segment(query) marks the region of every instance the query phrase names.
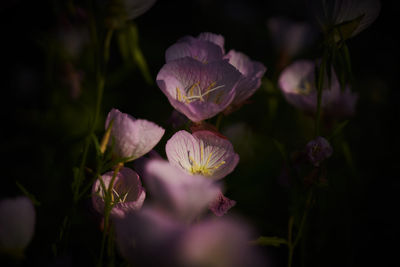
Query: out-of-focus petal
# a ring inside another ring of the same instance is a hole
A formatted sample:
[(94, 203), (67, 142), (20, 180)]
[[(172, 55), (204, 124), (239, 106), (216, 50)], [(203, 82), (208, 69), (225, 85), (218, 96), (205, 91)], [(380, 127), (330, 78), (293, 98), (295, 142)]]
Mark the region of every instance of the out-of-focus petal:
[(252, 232), (247, 225), (239, 220), (234, 220), (226, 217), (216, 220), (206, 220), (192, 226), (182, 237), (179, 247), (179, 252), (180, 266), (201, 266), (224, 267), (262, 266), (266, 266), (264, 260), (256, 247), (248, 245), (252, 237)]
[(227, 213), (227, 211), (231, 208), (236, 205), (236, 201), (230, 199), (226, 197), (220, 192), (216, 199), (211, 203), (209, 207), (212, 212), (217, 216), (222, 216)]
[(25, 197), (18, 197), (16, 198), (0, 200), (0, 251), (18, 254), (22, 253), (33, 237), (36, 217), (34, 207), (29, 198)]
[(146, 165), (146, 172), (148, 176), (146, 179), (146, 185), (151, 193), (154, 200), (157, 206), (169, 212), (174, 217), (185, 223), (192, 221), (206, 211), (210, 203), (217, 197), (220, 190), (218, 185), (216, 185), (213, 181), (197, 175), (192, 176), (173, 166), (166, 161), (152, 160)]

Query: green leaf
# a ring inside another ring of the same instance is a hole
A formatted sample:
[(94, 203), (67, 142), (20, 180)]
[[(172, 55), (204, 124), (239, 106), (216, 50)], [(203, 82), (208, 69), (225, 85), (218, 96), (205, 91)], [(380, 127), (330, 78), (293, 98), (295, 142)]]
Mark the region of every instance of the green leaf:
[(138, 30), (135, 24), (130, 23), (127, 25), (128, 29), (128, 46), (130, 49), (131, 55), (134, 62), (139, 68), (143, 76), (148, 84), (153, 84), (153, 80), (150, 73), (147, 63), (139, 45), (139, 37)]
[(330, 140), (336, 136), (341, 133), (344, 128), (349, 122), (349, 120), (346, 120), (342, 122), (333, 130), (332, 134), (326, 139)]
[(260, 236), (257, 240), (253, 241), (251, 241), (251, 244), (255, 245), (268, 246), (273, 246), (278, 247), (281, 245), (287, 245), (288, 243), (286, 239), (277, 237), (274, 237)]
[(27, 189), (21, 184), (17, 181), (16, 182), (17, 187), (21, 190), (24, 195), (30, 199), (35, 206), (39, 206), (41, 205), (40, 203), (33, 194), (29, 193)]
[(288, 158), (286, 150), (284, 145), (277, 140), (273, 138), (272, 139), (272, 140), (275, 145), (280, 153), (282, 157), (285, 161), (288, 161)]
[(336, 42), (342, 42), (352, 37), (353, 34), (360, 24), (365, 15), (366, 14), (363, 14), (358, 17), (352, 20), (343, 22), (339, 24), (334, 26), (333, 30), (335, 35), (334, 38)]

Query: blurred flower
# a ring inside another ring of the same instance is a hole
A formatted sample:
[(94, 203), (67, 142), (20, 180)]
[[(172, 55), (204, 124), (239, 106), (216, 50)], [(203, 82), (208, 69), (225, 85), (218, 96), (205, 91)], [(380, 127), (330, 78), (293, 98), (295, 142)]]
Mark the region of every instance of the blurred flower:
[(201, 266), (224, 267), (262, 266), (265, 266), (257, 248), (249, 245), (252, 233), (251, 229), (244, 223), (239, 220), (230, 218), (215, 220), (206, 220), (194, 225), (185, 232), (180, 241), (178, 249), (180, 266)]
[[(279, 78), (279, 84), (286, 100), (294, 106), (308, 113), (314, 114), (316, 112), (317, 104), (317, 92), (315, 82), (315, 63), (309, 60), (298, 60), (284, 69)], [(324, 84), (322, 94), (321, 107), (325, 114), (325, 115), (335, 117), (343, 117), (350, 116), (353, 114), (357, 98), (357, 95), (351, 92), (349, 87), (346, 87), (344, 91), (341, 90), (339, 82), (336, 75), (332, 69), (330, 85), (328, 82), (328, 77), (324, 78)]]
[(146, 12), (155, 4), (156, 0), (109, 0), (108, 5), (109, 16), (108, 18), (110, 26), (117, 27), (123, 24), (125, 21), (134, 19), (138, 17)]
[(115, 219), (116, 239), (118, 248), (124, 258), (138, 266), (213, 266), (218, 267), (227, 266), (259, 266), (260, 260), (259, 255), (249, 243), (252, 238), (251, 231), (247, 225), (238, 219), (228, 218), (216, 220), (201, 220), (201, 216), (213, 199), (219, 195), (220, 189), (212, 180), (199, 176), (190, 175), (162, 160), (150, 160), (146, 165), (146, 181), (152, 196), (153, 203), (149, 204), (138, 211), (127, 213), (125, 217)]
[[(142, 207), (146, 194), (144, 188), (142, 187), (140, 179), (137, 173), (129, 168), (122, 167), (116, 175), (113, 186), (112, 191), (111, 199), (113, 207), (111, 211), (111, 215), (121, 217), (125, 215), (125, 213), (131, 210), (137, 210)], [(97, 179), (92, 188), (92, 202), (94, 207), (100, 214), (104, 214), (104, 199), (106, 194), (101, 184), (100, 179), (102, 179), (106, 190), (108, 190), (113, 176), (115, 175), (113, 170), (102, 175), (102, 178)]]
[(275, 46), (280, 52), (285, 54), (290, 58), (295, 56), (305, 48), (306, 46), (311, 44), (316, 38), (317, 33), (313, 27), (309, 23), (303, 22), (296, 22), (290, 19), (283, 17), (276, 16), (269, 18), (266, 24), (269, 31), (271, 35), (272, 40)]
[(171, 105), (176, 109), (187, 116), (191, 121), (198, 122), (210, 118), (214, 116), (223, 110), (231, 103), (235, 96), (235, 88), (241, 75), (235, 68), (226, 61), (215, 61), (205, 64), (195, 59), (189, 57), (185, 57), (168, 62), (162, 67), (157, 76), (157, 83), (160, 88), (167, 97)]
[(211, 180), (198, 175), (190, 175), (170, 164), (166, 161), (158, 160), (150, 160), (146, 165), (146, 184), (158, 208), (160, 208), (165, 211), (173, 217), (185, 223), (191, 222), (198, 217), (205, 211), (206, 211), (210, 203), (215, 200), (220, 192), (220, 187)]
[(309, 160), (313, 165), (317, 167), (319, 166), (321, 162), (330, 157), (333, 151), (332, 147), (331, 146), (328, 141), (324, 138), (319, 136), (315, 139), (309, 142), (306, 146), (306, 153)]
[(21, 257), (24, 250), (30, 242), (34, 234), (35, 218), (35, 212), (34, 207), (30, 199), (26, 197), (15, 197), (17, 198), (4, 199), (0, 201), (0, 251), (10, 254), (17, 257)]
[(116, 109), (112, 109), (109, 113), (105, 125), (106, 130), (111, 122), (113, 122), (111, 132), (112, 137), (108, 143), (109, 147), (115, 141), (113, 148), (113, 153), (115, 153), (117, 157), (124, 158), (130, 158), (126, 161), (130, 161), (138, 158), (149, 152), (160, 140), (164, 134), (165, 130), (154, 123), (149, 121), (135, 118)]
[(299, 55), (305, 48), (313, 43), (317, 36), (318, 31), (310, 24), (305, 22), (296, 22), (290, 19), (283, 17), (279, 17), (278, 16), (269, 18), (266, 24), (270, 34), (273, 43), (278, 53), (277, 70), (279, 72), (291, 62), (293, 58)]
[(324, 31), (328, 33), (333, 30), (334, 38), (337, 41), (350, 38), (356, 35), (365, 29), (376, 20), (379, 14), (381, 5), (379, 0), (365, 0), (361, 1), (355, 0), (339, 0), (329, 1), (311, 0), (311, 4), (318, 22)]
[(222, 60), (224, 53), (224, 39), (221, 35), (217, 35), (212, 33), (202, 33), (196, 38), (190, 36), (186, 36), (180, 39), (174, 44), (169, 47), (166, 51), (165, 55), (165, 59), (167, 63), (180, 58), (189, 57), (193, 58), (203, 63), (207, 63), (218, 60)]
[(236, 201), (230, 199), (224, 196), (222, 192), (220, 192), (216, 199), (212, 202), (210, 203), (209, 207), (212, 212), (217, 216), (222, 216), (227, 213), (227, 211), (231, 208), (236, 205)]
[(237, 85), (235, 90), (236, 92), (235, 97), (231, 104), (233, 106), (238, 106), (254, 94), (256, 90), (260, 87), (261, 83), (261, 79), (266, 71), (266, 67), (261, 63), (256, 61), (252, 61), (249, 57), (242, 53), (231, 49), (225, 57), (225, 58), (229, 60), (229, 63), (235, 67), (242, 75), (242, 77)]
[(173, 165), (191, 174), (198, 174), (214, 180), (220, 179), (231, 173), (236, 166), (239, 160), (239, 156), (234, 152), (232, 144), (228, 140), (217, 135), (209, 131), (198, 131), (191, 134), (185, 131), (179, 131), (169, 139), (166, 145), (166, 152), (169, 162)]
[(129, 213), (124, 217), (115, 219), (116, 244), (121, 255), (130, 263), (135, 266), (176, 266), (175, 256), (179, 253), (176, 249), (178, 241), (187, 226), (176, 220), (167, 213), (159, 209), (152, 207), (144, 207), (138, 212), (133, 212)]

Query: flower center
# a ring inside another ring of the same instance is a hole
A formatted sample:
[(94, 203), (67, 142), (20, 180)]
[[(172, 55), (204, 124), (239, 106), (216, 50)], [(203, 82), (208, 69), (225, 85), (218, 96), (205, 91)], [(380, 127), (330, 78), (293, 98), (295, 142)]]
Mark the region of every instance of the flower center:
[(303, 95), (307, 95), (311, 92), (313, 88), (312, 84), (308, 81), (304, 80), (302, 80), (299, 84), (297, 88), (294, 91), (299, 94)]
[(206, 160), (205, 161), (204, 150), (204, 146), (203, 142), (201, 142), (200, 147), (200, 162), (196, 162), (194, 158), (190, 156), (189, 152), (188, 151), (190, 166), (188, 171), (190, 172), (190, 173), (195, 175), (198, 174), (205, 176), (210, 176), (221, 166), (227, 162), (223, 161), (215, 162), (211, 163), (211, 158), (213, 154), (213, 152), (209, 153)]
[[(209, 99), (210, 93), (211, 93), (226, 86), (222, 85), (216, 86), (217, 82), (211, 82), (208, 87), (203, 90), (202, 90), (200, 86), (200, 82), (196, 82), (189, 87), (187, 87), (182, 93), (178, 86), (177, 88), (176, 86), (176, 99), (181, 102), (188, 104), (194, 101), (198, 100), (202, 102), (203, 102)], [(213, 101), (218, 104), (223, 93), (224, 92), (219, 92), (218, 94)]]

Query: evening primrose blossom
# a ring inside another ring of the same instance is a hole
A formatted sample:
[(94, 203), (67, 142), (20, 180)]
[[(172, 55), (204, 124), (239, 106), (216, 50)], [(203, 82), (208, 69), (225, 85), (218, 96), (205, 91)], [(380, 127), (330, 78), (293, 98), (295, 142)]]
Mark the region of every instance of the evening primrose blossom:
[(101, 179), (106, 190), (108, 190), (113, 176), (116, 175), (114, 180), (111, 197), (111, 204), (113, 207), (111, 211), (111, 215), (120, 217), (124, 216), (126, 212), (133, 210), (139, 210), (142, 206), (146, 196), (145, 190), (142, 186), (140, 179), (137, 173), (131, 169), (126, 167), (122, 167), (117, 174), (112, 171), (106, 173), (101, 176), (101, 178), (97, 179), (92, 188), (92, 200), (93, 206), (100, 214), (104, 214), (105, 197), (105, 193), (100, 180)]
[(126, 158), (127, 162), (138, 158), (149, 152), (159, 142), (165, 131), (165, 130), (154, 123), (143, 119), (136, 119), (128, 114), (123, 113), (116, 109), (112, 109), (109, 113), (106, 120), (105, 126), (106, 130), (112, 122), (111, 135), (108, 144), (110, 147), (113, 143), (113, 153), (120, 158)]
[(17, 198), (4, 199), (0, 201), (0, 252), (8, 253), (19, 258), (22, 255), (24, 250), (28, 245), (32, 239), (34, 231), (36, 216), (34, 207), (30, 199), (24, 196), (16, 197)]
[(171, 164), (180, 168), (186, 172), (193, 175), (201, 175), (211, 179), (216, 180), (223, 178), (233, 171), (239, 160), (239, 156), (234, 152), (232, 144), (226, 139), (221, 137), (210, 131), (197, 131), (192, 134), (185, 131), (179, 131), (169, 139), (166, 145), (166, 152), (168, 159)]
[[(279, 84), (285, 98), (288, 102), (297, 108), (311, 114), (315, 114), (317, 107), (317, 92), (315, 82), (315, 63), (310, 60), (298, 60), (285, 68), (282, 72), (279, 78)], [(351, 116), (354, 112), (356, 102), (358, 97), (357, 94), (353, 93), (348, 86), (342, 91), (337, 76), (332, 69), (330, 85), (327, 76), (324, 80), (321, 103), (321, 107), (325, 115), (338, 118)]]
[(214, 61), (206, 64), (190, 57), (184, 57), (169, 62), (162, 67), (157, 76), (157, 83), (159, 87), (166, 96), (173, 107), (194, 122), (199, 122), (212, 117), (225, 109), (233, 100), (235, 96), (235, 89), (241, 76), (239, 71), (225, 60)]

